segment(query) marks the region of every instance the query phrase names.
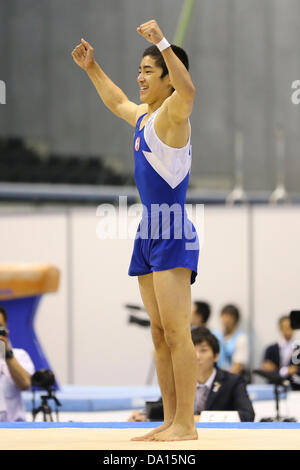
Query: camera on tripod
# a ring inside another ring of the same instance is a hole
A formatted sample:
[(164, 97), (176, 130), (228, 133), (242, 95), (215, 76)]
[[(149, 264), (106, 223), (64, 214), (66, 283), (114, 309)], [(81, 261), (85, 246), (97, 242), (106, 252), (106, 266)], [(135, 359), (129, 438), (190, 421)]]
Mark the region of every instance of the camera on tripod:
[[(51, 399), (54, 400), (56, 407), (56, 415), (57, 421), (59, 421), (58, 414), (58, 408), (61, 404), (54, 394), (55, 386), (55, 377), (52, 371), (47, 369), (43, 369), (36, 372), (32, 375), (31, 380), (33, 392), (33, 403), (32, 413), (33, 421), (35, 421), (36, 416), (40, 411), (43, 415), (43, 421), (53, 421), (52, 414), (52, 410), (47, 401)], [(39, 407), (35, 408), (35, 387), (37, 387), (48, 392), (47, 395), (42, 395), (41, 397), (42, 403)]]
[[(297, 421), (293, 418), (280, 416), (279, 409), (279, 405), (280, 395), (281, 391), (286, 392), (291, 384), (290, 379), (283, 377), (277, 372), (268, 372), (258, 369), (253, 371), (253, 373), (262, 377), (268, 380), (269, 384), (274, 385), (274, 390), (276, 409), (276, 418), (264, 418), (260, 421), (277, 422), (294, 422)], [(300, 329), (300, 311), (296, 310), (290, 312), (290, 320), (292, 330)], [(293, 364), (299, 366), (300, 364), (300, 341), (295, 341), (295, 344), (293, 352), (292, 359)]]

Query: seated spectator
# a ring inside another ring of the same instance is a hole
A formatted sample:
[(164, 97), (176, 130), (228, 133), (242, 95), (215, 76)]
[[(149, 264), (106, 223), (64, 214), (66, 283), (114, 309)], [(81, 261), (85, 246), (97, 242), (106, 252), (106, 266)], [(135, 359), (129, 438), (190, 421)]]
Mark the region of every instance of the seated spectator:
[[(241, 376), (219, 369), (216, 363), (218, 359), (219, 349), (219, 344), (217, 338), (206, 328), (201, 326), (192, 330), (192, 339), (195, 346), (198, 366), (197, 375), (197, 386), (194, 405), (195, 420), (198, 421), (201, 411), (206, 410), (233, 411), (238, 411), (241, 421), (254, 421), (255, 414), (249, 397), (247, 392), (245, 380)], [(146, 410), (140, 411), (135, 411), (128, 421), (147, 421)], [(160, 419), (163, 420), (163, 409), (162, 398), (155, 403), (156, 409), (156, 417), (160, 415)]]
[(4, 308), (0, 306), (0, 342), (2, 342), (3, 357), (0, 357), (0, 421), (26, 421), (26, 414), (24, 405), (21, 394), (21, 390), (27, 390), (31, 385), (31, 376), (34, 372), (34, 366), (27, 352), (22, 349), (12, 348), (9, 339), (7, 325), (7, 314)]
[(281, 376), (289, 379), (291, 384), (291, 388), (295, 390), (300, 390), (300, 365), (294, 365), (292, 361), (292, 357), (295, 346), (294, 331), (291, 327), (290, 316), (285, 315), (280, 318), (278, 323), (280, 334), (279, 340), (275, 343), (267, 347), (264, 354), (264, 361), (262, 367), (263, 370), (269, 372), (278, 372)]
[(218, 339), (220, 344), (220, 353), (218, 362), (218, 366), (223, 369), (235, 374), (247, 375), (248, 357), (249, 356), (248, 349), (248, 338), (246, 334), (241, 331), (238, 327), (240, 316), (238, 308), (234, 305), (228, 304), (223, 307), (221, 311), (221, 321), (223, 329), (221, 333), (216, 331), (213, 332)]
[(207, 323), (210, 316), (211, 309), (209, 304), (207, 302), (199, 301), (194, 301), (192, 307), (191, 329), (195, 328), (199, 326), (206, 326)]

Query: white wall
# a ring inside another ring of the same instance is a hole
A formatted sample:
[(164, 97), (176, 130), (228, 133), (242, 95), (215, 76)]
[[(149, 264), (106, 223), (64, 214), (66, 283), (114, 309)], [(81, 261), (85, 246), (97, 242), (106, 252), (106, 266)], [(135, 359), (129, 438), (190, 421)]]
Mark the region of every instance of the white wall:
[(204, 218), (204, 242), (202, 251), (199, 261), (199, 272), (197, 281), (192, 289), (194, 299), (205, 299), (211, 304), (212, 310), (212, 316), (208, 326), (219, 329), (220, 325), (219, 319), (221, 307), (226, 303), (233, 303), (240, 307), (242, 316), (241, 328), (248, 328), (248, 251), (247, 247), (248, 241), (248, 208), (240, 207), (209, 206), (205, 207)]
[[(96, 214), (96, 208), (73, 207), (69, 210), (32, 209), (26, 212), (10, 213), (0, 211), (0, 239), (1, 251), (0, 262), (48, 262), (57, 265), (62, 271), (61, 283), (58, 293), (45, 295), (39, 307), (36, 322), (36, 330), (43, 347), (60, 383), (115, 385), (144, 384), (152, 361), (152, 343), (149, 330), (127, 323), (128, 313), (123, 306), (128, 302), (142, 305), (137, 280), (127, 274), (133, 246), (133, 239), (98, 239), (96, 231), (100, 219)], [(300, 269), (300, 207), (238, 207), (206, 206), (204, 213), (204, 240), (200, 256), (198, 278), (192, 288), (192, 298), (208, 300), (212, 306), (211, 327), (218, 328), (220, 307), (229, 302), (237, 304), (241, 308), (243, 329), (252, 333), (254, 366), (258, 366), (264, 346), (275, 340), (277, 336), (276, 323), (279, 316), (283, 313), (300, 307), (299, 275)], [(190, 214), (199, 234), (202, 229), (202, 220), (195, 220)], [(133, 217), (129, 220), (134, 233), (139, 218)], [(249, 255), (249, 246), (253, 242), (253, 259)]]
[(300, 310), (300, 212), (299, 207), (291, 206), (283, 207), (256, 207), (253, 214), (254, 254), (253, 260), (254, 264), (254, 295), (253, 310), (254, 338), (255, 342), (254, 355), (255, 363), (259, 363), (264, 345), (276, 341), (278, 333), (277, 323), (280, 316), (287, 314), (292, 310)]
[[(151, 359), (152, 345), (149, 330), (127, 323), (128, 312), (124, 308), (125, 303), (136, 303), (142, 305), (139, 294), (137, 280), (127, 275), (134, 240), (121, 240), (99, 239), (96, 235), (96, 229), (100, 219), (96, 215), (96, 210), (76, 210), (72, 211), (73, 239), (73, 283), (74, 301), (73, 305), (74, 325), (74, 381), (78, 384), (94, 383), (103, 385), (132, 384), (144, 384)], [(109, 219), (113, 222), (113, 216)]]

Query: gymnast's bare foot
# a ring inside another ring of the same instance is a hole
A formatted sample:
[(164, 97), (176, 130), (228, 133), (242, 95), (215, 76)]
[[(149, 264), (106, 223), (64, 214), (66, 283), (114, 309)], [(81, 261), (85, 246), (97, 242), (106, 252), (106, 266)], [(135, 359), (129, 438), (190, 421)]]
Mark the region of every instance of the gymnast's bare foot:
[(154, 436), (156, 436), (165, 431), (172, 425), (172, 422), (168, 422), (170, 423), (164, 423), (160, 426), (156, 428), (150, 432), (145, 435), (137, 437), (132, 438), (131, 440), (134, 441), (150, 441), (154, 440)]
[(193, 440), (197, 440), (198, 438), (198, 434), (197, 430), (195, 426), (187, 427), (185, 427), (181, 425), (176, 424), (172, 424), (170, 427), (162, 432), (156, 435), (154, 435), (153, 440), (156, 441), (174, 441)]

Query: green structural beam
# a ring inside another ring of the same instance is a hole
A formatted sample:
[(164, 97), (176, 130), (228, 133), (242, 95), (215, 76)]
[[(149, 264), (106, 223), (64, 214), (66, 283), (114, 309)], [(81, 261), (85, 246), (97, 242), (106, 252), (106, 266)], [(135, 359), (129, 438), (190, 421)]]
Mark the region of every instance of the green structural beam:
[(195, 0), (185, 0), (182, 9), (179, 19), (177, 27), (172, 43), (178, 46), (182, 47), (191, 16)]

